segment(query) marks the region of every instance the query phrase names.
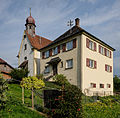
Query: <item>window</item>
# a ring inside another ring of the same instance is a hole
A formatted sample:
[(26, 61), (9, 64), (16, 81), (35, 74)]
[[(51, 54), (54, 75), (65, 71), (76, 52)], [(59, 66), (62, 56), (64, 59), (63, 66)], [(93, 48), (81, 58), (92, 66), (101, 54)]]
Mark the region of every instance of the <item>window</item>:
[(109, 57), (110, 57), (110, 51), (108, 50), (106, 50), (106, 56)]
[(100, 88), (104, 88), (104, 84), (100, 84)]
[(45, 58), (48, 58), (49, 56), (49, 51), (46, 51), (45, 54)]
[(24, 60), (27, 60), (27, 57), (24, 57)]
[(97, 68), (97, 62), (93, 60), (87, 58), (86, 61), (86, 66), (92, 68)]
[(53, 55), (59, 54), (58, 53), (58, 47), (54, 47), (56, 48), (53, 48)]
[(96, 51), (96, 43), (92, 41), (87, 38), (86, 39), (86, 47), (94, 51)]
[(104, 56), (105, 52), (104, 54), (104, 49), (105, 48), (101, 47), (101, 54), (103, 54)]
[(50, 70), (49, 66), (46, 66), (45, 69), (44, 73), (49, 73), (50, 71)]
[(24, 38), (26, 38), (26, 35), (24, 35)]
[(107, 88), (111, 88), (111, 84), (107, 84)]
[(24, 45), (24, 50), (27, 50), (27, 44)]
[(73, 47), (73, 41), (69, 41), (71, 42), (66, 43), (66, 50), (71, 50)]
[(112, 66), (105, 64), (105, 71), (110, 72), (112, 72)]
[(71, 60), (67, 60), (66, 63), (66, 68), (72, 68), (73, 66), (73, 59), (69, 59)]
[(89, 84), (91, 85), (91, 88), (96, 88), (96, 84), (94, 83)]
[(31, 29), (31, 26), (28, 27)]

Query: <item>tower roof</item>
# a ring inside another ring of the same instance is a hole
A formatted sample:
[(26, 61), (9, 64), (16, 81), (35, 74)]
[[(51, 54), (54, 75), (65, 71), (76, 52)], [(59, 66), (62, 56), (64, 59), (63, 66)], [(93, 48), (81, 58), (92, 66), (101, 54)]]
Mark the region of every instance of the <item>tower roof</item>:
[(35, 26), (35, 21), (33, 17), (30, 15), (26, 20), (26, 24), (34, 24)]

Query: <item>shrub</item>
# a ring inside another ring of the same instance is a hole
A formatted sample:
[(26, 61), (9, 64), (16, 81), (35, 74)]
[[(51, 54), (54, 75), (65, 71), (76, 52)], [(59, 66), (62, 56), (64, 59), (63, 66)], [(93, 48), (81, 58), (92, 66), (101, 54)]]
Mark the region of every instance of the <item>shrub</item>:
[(26, 69), (13, 69), (10, 74), (10, 75), (13, 79), (18, 80), (18, 84), (19, 82), (19, 81), (23, 80), (21, 79), (28, 76), (29, 71)]
[(6, 94), (8, 87), (5, 80), (3, 78), (1, 74), (0, 75), (0, 109), (5, 107), (5, 106), (7, 99)]
[(64, 75), (60, 74), (59, 75), (55, 75), (53, 78), (53, 79), (57, 84), (61, 86), (61, 85), (65, 85), (70, 84)]
[(57, 109), (52, 109), (51, 112), (51, 116), (54, 118), (83, 118), (83, 113), (81, 99), (82, 93), (80, 89), (78, 87), (74, 85), (69, 85), (65, 86), (63, 93), (63, 95), (58, 97), (59, 98), (55, 99), (55, 103), (54, 105), (55, 105)]
[(36, 76), (38, 79), (44, 80), (44, 78), (43, 74), (40, 74)]

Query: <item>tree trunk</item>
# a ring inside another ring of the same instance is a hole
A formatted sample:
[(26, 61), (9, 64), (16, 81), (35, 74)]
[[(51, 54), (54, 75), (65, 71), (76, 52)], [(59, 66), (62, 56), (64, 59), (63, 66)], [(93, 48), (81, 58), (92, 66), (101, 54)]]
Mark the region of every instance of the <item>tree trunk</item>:
[(22, 101), (24, 105), (24, 87), (22, 87)]
[(32, 107), (34, 110), (34, 97), (33, 86), (32, 89)]

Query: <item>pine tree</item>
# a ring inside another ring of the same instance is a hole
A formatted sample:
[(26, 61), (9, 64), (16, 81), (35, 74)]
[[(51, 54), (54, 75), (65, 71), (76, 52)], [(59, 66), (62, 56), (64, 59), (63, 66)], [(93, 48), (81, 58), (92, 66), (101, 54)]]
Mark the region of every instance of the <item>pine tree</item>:
[(7, 92), (8, 87), (5, 80), (3, 78), (1, 74), (0, 75), (0, 109), (5, 107), (5, 104), (7, 100), (6, 92)]

